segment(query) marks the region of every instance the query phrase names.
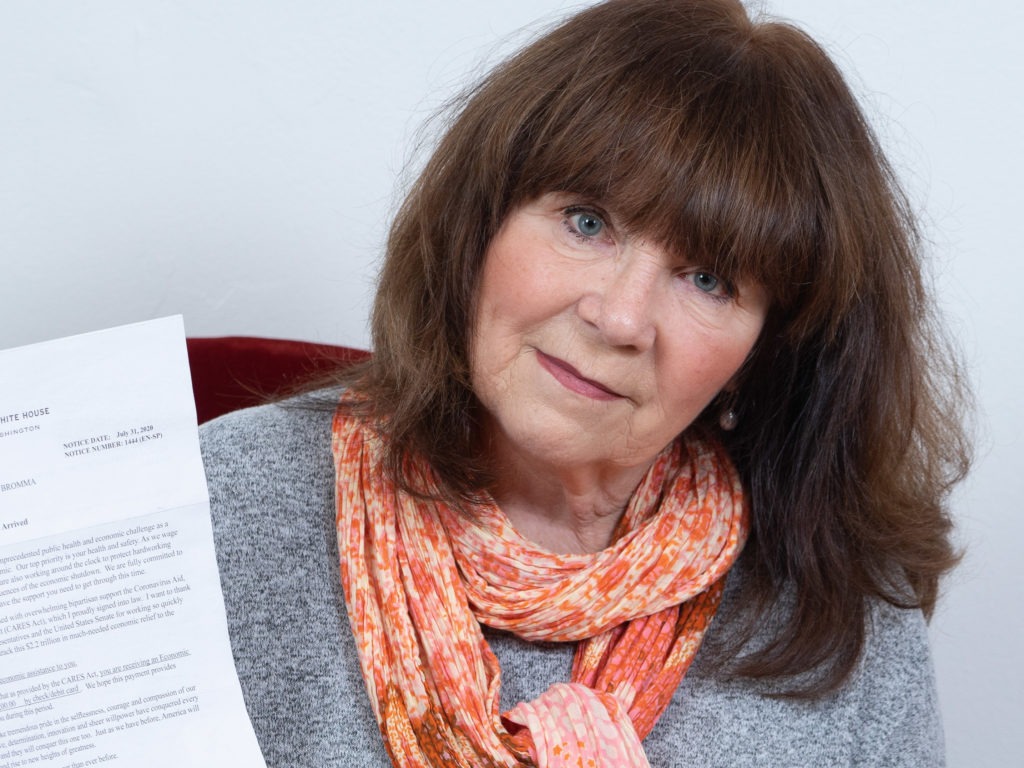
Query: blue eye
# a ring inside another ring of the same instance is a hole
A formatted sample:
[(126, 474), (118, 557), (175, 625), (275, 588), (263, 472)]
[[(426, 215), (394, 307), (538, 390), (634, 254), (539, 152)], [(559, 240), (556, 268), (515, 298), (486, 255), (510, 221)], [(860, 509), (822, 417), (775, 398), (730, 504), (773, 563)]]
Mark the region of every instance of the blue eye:
[(725, 302), (736, 296), (735, 285), (711, 272), (700, 269), (695, 269), (683, 273), (683, 277), (699, 291), (712, 299)]
[(693, 284), (700, 290), (707, 293), (714, 293), (719, 286), (721, 282), (718, 277), (711, 273), (707, 272), (695, 272), (693, 275)]
[(585, 237), (590, 238), (598, 236), (604, 228), (605, 225), (602, 219), (592, 213), (586, 212), (572, 214), (569, 221), (579, 234)]

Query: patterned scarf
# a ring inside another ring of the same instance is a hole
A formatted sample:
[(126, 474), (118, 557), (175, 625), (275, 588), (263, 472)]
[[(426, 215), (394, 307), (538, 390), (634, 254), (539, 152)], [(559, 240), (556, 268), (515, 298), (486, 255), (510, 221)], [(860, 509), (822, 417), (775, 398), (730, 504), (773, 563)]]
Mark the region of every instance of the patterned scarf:
[[(595, 554), (552, 554), (520, 537), (495, 505), (480, 505), (471, 517), (438, 502), (425, 501), (397, 491), (381, 474), (379, 437), (339, 409), (333, 425), (333, 448), (337, 472), (337, 529), (343, 588), (367, 691), (392, 762), (399, 767), (482, 766), (648, 766), (641, 743), (669, 703), (691, 661), (720, 602), (723, 578), (745, 542), (747, 521), (740, 479), (721, 447), (689, 438), (680, 439), (660, 454), (634, 493), (611, 547)], [(521, 703), (506, 713), (499, 712), (501, 669), (481, 630), (481, 624), (514, 633), (525, 640), (577, 642), (570, 682), (555, 684), (534, 701)], [(434, 487), (430, 467), (410, 460), (408, 467), (422, 487)]]

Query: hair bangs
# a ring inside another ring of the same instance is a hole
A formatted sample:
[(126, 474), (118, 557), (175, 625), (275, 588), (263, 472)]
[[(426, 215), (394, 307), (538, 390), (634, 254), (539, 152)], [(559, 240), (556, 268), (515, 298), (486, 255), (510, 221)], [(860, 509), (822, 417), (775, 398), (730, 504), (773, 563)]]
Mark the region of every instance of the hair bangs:
[(822, 241), (822, 190), (818, 171), (813, 164), (815, 138), (802, 128), (789, 83), (773, 83), (749, 41), (731, 46), (686, 47), (687, 60), (666, 67), (662, 57), (646, 57), (640, 47), (629, 65), (601, 66), (600, 56), (620, 48), (606, 40), (591, 48), (591, 58), (557, 74), (559, 79), (535, 85), (539, 97), (531, 114), (521, 117), (513, 160), (511, 206), (550, 191), (568, 191), (597, 201), (615, 214), (619, 226), (662, 244), (688, 261), (703, 264), (728, 280), (751, 280), (765, 287), (776, 306), (789, 306), (807, 285), (826, 287), (835, 283), (817, 272), (828, 260), (819, 259)]

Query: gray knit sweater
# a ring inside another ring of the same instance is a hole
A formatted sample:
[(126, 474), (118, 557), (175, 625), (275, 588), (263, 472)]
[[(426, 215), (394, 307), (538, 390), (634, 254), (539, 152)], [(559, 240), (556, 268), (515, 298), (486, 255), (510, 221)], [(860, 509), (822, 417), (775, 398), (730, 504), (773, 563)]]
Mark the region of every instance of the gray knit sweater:
[[(223, 416), (201, 428), (202, 450), (208, 479), (217, 551), (232, 646), (245, 701), (269, 768), (390, 767), (366, 694), (340, 586), (334, 524), (334, 473), (330, 448), (331, 412), (288, 406), (267, 406)], [(879, 604), (873, 608), (867, 649), (852, 680), (838, 694), (811, 702), (765, 697), (766, 687), (748, 681), (726, 681), (712, 663), (716, 642), (727, 636), (735, 609), (736, 582), (743, 575), (732, 573), (721, 608), (694, 663), (662, 718), (644, 743), (651, 766), (665, 768), (771, 766), (943, 766), (941, 730), (924, 622), (920, 613)], [(538, 695), (554, 682), (568, 679), (572, 645), (527, 643), (507, 634), (488, 632), (487, 637), (502, 666), (502, 708)]]

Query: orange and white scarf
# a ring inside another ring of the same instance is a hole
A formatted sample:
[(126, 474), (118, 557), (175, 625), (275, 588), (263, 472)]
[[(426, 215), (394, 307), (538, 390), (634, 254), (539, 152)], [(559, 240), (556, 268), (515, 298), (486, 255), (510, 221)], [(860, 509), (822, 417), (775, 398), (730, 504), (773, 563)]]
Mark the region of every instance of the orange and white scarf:
[[(596, 554), (552, 554), (520, 537), (496, 505), (481, 505), (471, 518), (438, 502), (425, 501), (397, 491), (382, 475), (379, 438), (362, 423), (338, 411), (333, 425), (333, 448), (337, 472), (337, 531), (344, 594), (369, 697), (392, 762), (399, 767), (482, 766), (648, 766), (641, 743), (665, 709), (691, 662), (720, 601), (723, 578), (745, 542), (748, 525), (740, 480), (722, 447), (688, 438), (676, 441), (657, 458), (632, 497), (612, 546)], [(515, 633), (526, 640), (577, 642), (570, 683), (557, 683), (534, 701), (521, 703), (506, 713), (499, 712), (501, 670), (481, 630), (481, 624)], [(431, 470), (422, 462), (408, 461), (422, 487), (433, 487)]]

